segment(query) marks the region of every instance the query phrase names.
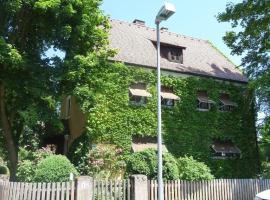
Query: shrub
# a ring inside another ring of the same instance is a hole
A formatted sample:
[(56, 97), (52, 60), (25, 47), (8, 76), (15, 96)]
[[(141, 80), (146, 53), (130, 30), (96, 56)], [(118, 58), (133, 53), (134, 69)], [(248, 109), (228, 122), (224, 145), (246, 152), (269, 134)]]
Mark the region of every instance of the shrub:
[(74, 166), (71, 163), (65, 156), (59, 155), (51, 155), (44, 159), (38, 164), (36, 169), (35, 172), (35, 181), (40, 182), (61, 182), (68, 181), (69, 179), (70, 173), (72, 173), (76, 175), (78, 175), (78, 173)]
[(178, 159), (179, 177), (180, 179), (193, 181), (196, 180), (210, 180), (214, 178), (214, 177), (211, 173), (210, 168), (202, 162), (199, 162), (194, 159), (191, 157), (183, 157)]
[(8, 175), (9, 174), (9, 170), (7, 166), (3, 165), (0, 165), (0, 174)]
[(270, 163), (268, 162), (262, 162), (262, 177), (265, 179), (269, 179), (270, 177)]
[(19, 153), (19, 163), (16, 175), (18, 181), (25, 182), (31, 182), (35, 181), (35, 171), (37, 166), (39, 162), (49, 156), (54, 155), (54, 151), (53, 151), (49, 148), (43, 148), (33, 152), (28, 150), (24, 148), (20, 148)]
[(88, 164), (88, 171), (87, 175), (89, 175), (95, 178), (112, 179), (120, 178), (122, 177), (124, 173), (125, 163), (122, 159), (122, 149), (118, 148), (114, 145), (108, 144), (99, 144), (93, 149), (89, 151)]
[[(134, 153), (130, 155), (126, 158), (126, 165), (127, 163), (126, 171), (127, 175), (136, 174), (143, 174), (147, 176), (152, 179), (157, 177), (157, 152), (153, 149), (148, 149), (141, 152)], [(178, 169), (177, 162), (173, 156), (169, 153), (165, 153), (163, 156), (163, 176), (165, 180), (173, 180), (178, 179), (179, 175)]]
[(75, 140), (72, 144), (69, 151), (68, 156), (69, 159), (76, 168), (80, 174), (84, 174), (84, 175), (88, 174), (89, 170), (89, 162), (88, 164), (89, 158), (89, 153), (91, 146), (90, 140), (91, 142), (91, 140), (88, 134), (85, 133), (83, 134), (77, 138)]
[(16, 175), (18, 181), (23, 182), (33, 182), (35, 177), (35, 170), (36, 166), (33, 161), (28, 160), (26, 160), (20, 163), (19, 164)]

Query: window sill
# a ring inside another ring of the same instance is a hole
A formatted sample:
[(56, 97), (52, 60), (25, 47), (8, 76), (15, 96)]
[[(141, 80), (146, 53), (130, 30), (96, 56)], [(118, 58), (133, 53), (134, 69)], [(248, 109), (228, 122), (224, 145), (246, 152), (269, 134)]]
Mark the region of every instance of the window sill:
[(209, 109), (207, 109), (197, 108), (198, 111), (207, 112), (211, 110)]

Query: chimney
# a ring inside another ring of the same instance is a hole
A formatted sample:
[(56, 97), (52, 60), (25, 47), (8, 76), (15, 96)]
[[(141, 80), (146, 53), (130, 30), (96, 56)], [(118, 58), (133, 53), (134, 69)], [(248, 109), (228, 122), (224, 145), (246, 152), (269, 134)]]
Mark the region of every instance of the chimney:
[(168, 28), (166, 27), (161, 27), (161, 30), (164, 31), (168, 31)]
[(135, 24), (145, 26), (145, 21), (140, 20), (136, 19), (132, 22)]

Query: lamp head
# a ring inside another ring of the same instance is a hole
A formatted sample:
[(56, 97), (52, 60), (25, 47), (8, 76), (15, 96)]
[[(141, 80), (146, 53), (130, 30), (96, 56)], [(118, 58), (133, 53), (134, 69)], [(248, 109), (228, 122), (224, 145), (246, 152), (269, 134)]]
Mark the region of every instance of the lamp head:
[(170, 3), (166, 2), (165, 3), (160, 10), (157, 15), (155, 21), (155, 23), (161, 23), (159, 22), (164, 21), (166, 20), (175, 13), (176, 9), (174, 5)]

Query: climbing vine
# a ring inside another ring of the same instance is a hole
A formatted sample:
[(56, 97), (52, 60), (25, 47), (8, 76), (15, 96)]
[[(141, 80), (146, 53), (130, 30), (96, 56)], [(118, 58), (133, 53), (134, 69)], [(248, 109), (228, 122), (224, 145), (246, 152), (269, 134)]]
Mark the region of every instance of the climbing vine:
[[(192, 156), (197, 160), (205, 162), (211, 169), (215, 177), (234, 178), (243, 178), (254, 177), (258, 170), (254, 117), (253, 102), (253, 95), (246, 85), (237, 84), (210, 78), (188, 77), (181, 77), (166, 75), (162, 77), (162, 85), (173, 88), (174, 93), (182, 99), (172, 108), (163, 108), (162, 117), (163, 120), (162, 125), (164, 140), (168, 150), (177, 157), (182, 156)], [(105, 142), (116, 144), (126, 152), (130, 152), (132, 139), (133, 136), (156, 136), (156, 75), (155, 71), (138, 67), (127, 66), (120, 63), (108, 63), (104, 62), (98, 66), (84, 63), (90, 72), (86, 90), (74, 90), (84, 113), (87, 115), (87, 131), (96, 143)], [(212, 158), (211, 151), (211, 147), (213, 139), (230, 140), (241, 149), (242, 153), (240, 158), (218, 160)], [(148, 100), (146, 105), (138, 106), (130, 105), (129, 100), (129, 86), (136, 82), (143, 82), (147, 84), (147, 90), (153, 95)], [(207, 112), (201, 112), (197, 110), (197, 90), (206, 90), (210, 98), (217, 103)], [(220, 92), (224, 92), (229, 93), (232, 100), (239, 105), (233, 112), (220, 112), (218, 108), (219, 96)]]

